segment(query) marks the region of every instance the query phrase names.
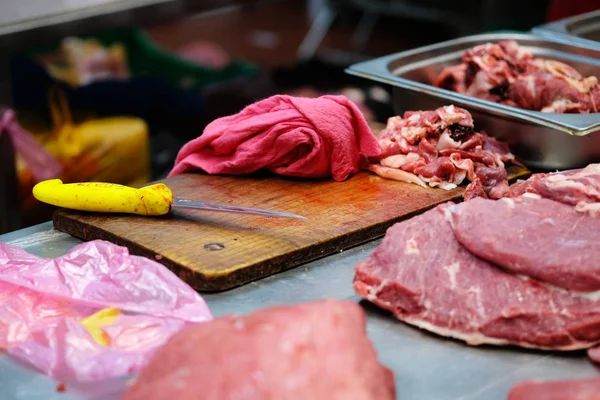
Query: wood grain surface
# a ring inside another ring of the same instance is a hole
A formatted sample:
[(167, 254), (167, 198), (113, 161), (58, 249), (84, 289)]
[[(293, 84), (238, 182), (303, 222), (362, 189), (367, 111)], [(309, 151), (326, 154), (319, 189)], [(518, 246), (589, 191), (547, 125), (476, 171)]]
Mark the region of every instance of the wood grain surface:
[[(154, 259), (171, 269), (182, 279), (199, 291), (219, 291), (235, 287), (382, 236), (387, 228), (394, 223), (412, 216), (443, 202), (460, 200), (464, 188), (447, 191), (440, 189), (426, 189), (415, 185), (383, 179), (369, 172), (362, 172), (344, 182), (289, 179), (276, 176), (216, 176), (204, 174), (186, 174), (163, 180), (173, 191), (175, 195), (193, 200), (290, 212), (305, 216), (309, 220), (300, 220), (183, 209), (175, 209), (166, 217), (148, 217), (58, 210), (54, 215), (54, 227), (84, 240), (103, 239), (128, 247), (131, 253)], [(514, 168), (509, 171), (512, 179), (529, 175), (527, 170)]]

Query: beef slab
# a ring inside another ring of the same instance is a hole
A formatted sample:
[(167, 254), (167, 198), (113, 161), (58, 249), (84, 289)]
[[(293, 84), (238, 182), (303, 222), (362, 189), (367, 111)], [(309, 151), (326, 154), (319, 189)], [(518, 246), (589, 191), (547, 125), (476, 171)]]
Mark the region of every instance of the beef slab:
[(367, 260), (357, 264), (353, 287), (359, 296), (393, 313), (401, 320), (437, 334), (462, 340), (470, 344), (510, 344), (534, 348), (564, 350), (587, 348), (600, 341), (600, 302), (571, 294), (565, 290), (555, 290), (536, 281), (511, 274), (472, 254), (457, 241), (449, 221), (450, 205), (442, 205), (419, 216), (397, 224), (389, 228), (381, 244)]
[(590, 378), (592, 379), (568, 380), (546, 381), (529, 381), (516, 384), (511, 390), (506, 400), (600, 400), (600, 378)]
[(528, 180), (517, 183), (510, 187), (507, 197), (517, 197), (526, 193), (535, 194), (548, 199), (575, 206), (581, 211), (587, 211), (592, 214), (598, 214), (600, 211), (600, 164), (591, 164), (583, 169), (579, 169), (546, 174), (534, 174)]
[(452, 219), (454, 232), (458, 241), (472, 253), (510, 271), (532, 277), (555, 286), (576, 291), (592, 292), (600, 290), (600, 240), (597, 236), (600, 231), (600, 218), (576, 211), (574, 207), (548, 199), (525, 197), (507, 198), (496, 201), (477, 198), (452, 208)]
[(395, 400), (393, 373), (378, 362), (374, 348), (366, 336), (364, 311), (355, 302), (326, 300), (301, 305), (276, 307), (259, 311), (247, 316), (228, 316), (182, 330), (160, 349), (136, 382), (124, 395), (123, 400), (146, 400), (150, 399), (181, 400), (203, 399), (208, 400), (236, 399), (241, 400), (330, 400)]

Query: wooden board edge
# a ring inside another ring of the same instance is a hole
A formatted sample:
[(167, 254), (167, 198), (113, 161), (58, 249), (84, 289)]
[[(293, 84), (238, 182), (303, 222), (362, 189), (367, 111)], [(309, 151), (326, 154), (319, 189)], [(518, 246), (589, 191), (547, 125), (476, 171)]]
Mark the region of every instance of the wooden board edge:
[[(157, 254), (153, 251), (101, 228), (93, 226), (83, 222), (61, 210), (57, 210), (53, 216), (53, 224), (56, 229), (86, 241), (101, 239), (108, 241), (117, 245), (127, 247), (130, 254), (144, 257), (162, 264), (197, 291), (202, 292), (221, 292), (239, 287), (244, 285), (297, 267), (301, 265), (377, 239), (383, 237), (387, 229), (396, 223), (413, 217), (437, 206), (442, 203), (433, 203), (421, 209), (370, 226), (289, 252), (263, 261), (221, 276), (210, 278), (201, 273), (187, 269), (169, 258), (161, 255), (160, 259), (156, 258)], [(56, 218), (60, 213), (62, 218)]]
[(107, 241), (119, 246), (126, 247), (130, 254), (147, 258), (163, 265), (173, 272), (185, 282), (188, 279), (186, 275), (203, 275), (184, 269), (172, 260), (130, 240), (125, 239), (106, 230), (95, 226), (90, 225), (77, 219), (77, 216), (70, 215), (62, 210), (58, 210), (53, 213), (52, 223), (55, 229), (73, 236), (84, 241), (101, 240)]

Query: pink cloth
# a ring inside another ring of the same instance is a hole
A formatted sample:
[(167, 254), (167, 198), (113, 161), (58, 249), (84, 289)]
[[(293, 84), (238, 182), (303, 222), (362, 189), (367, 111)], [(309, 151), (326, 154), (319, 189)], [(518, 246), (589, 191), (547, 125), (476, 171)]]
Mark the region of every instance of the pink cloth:
[(357, 106), (345, 97), (328, 95), (317, 98), (306, 98), (277, 95), (247, 106), (240, 113), (215, 120), (206, 127), (202, 136), (187, 143), (178, 154), (174, 167), (169, 176), (200, 169), (211, 174), (248, 174), (261, 169), (266, 169), (281, 175), (314, 178), (333, 176), (335, 180), (342, 181), (359, 171), (360, 156), (377, 156), (381, 152), (378, 143)]

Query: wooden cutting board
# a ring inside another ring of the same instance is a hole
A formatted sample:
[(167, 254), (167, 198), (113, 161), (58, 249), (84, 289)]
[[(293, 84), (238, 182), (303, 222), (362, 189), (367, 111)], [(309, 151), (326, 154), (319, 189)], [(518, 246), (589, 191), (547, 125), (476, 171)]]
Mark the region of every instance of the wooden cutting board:
[[(284, 211), (306, 216), (308, 220), (300, 220), (178, 209), (163, 217), (105, 214), (58, 210), (54, 215), (54, 227), (84, 240), (101, 239), (129, 247), (131, 253), (154, 259), (166, 266), (198, 291), (219, 291), (234, 287), (380, 237), (394, 223), (422, 212), (444, 202), (461, 199), (463, 188), (448, 191), (440, 189), (426, 189), (415, 185), (383, 179), (369, 172), (362, 172), (344, 182), (293, 179), (274, 176), (246, 176), (230, 177), (201, 174), (186, 174), (163, 180), (172, 190), (175, 196), (201, 201)], [(525, 178), (529, 171), (515, 167), (509, 170), (510, 179)]]

